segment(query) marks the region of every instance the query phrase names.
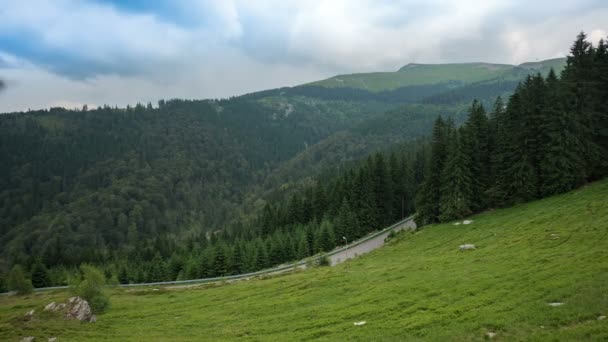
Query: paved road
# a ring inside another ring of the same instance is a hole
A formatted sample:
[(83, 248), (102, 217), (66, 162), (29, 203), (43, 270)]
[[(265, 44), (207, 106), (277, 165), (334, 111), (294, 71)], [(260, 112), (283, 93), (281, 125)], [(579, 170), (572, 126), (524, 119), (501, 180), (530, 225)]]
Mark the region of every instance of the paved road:
[[(397, 223), (378, 232), (373, 233), (346, 246), (339, 248), (327, 254), (332, 266), (364, 254), (382, 246), (384, 241), (391, 231), (411, 230), (417, 227), (412, 216)], [(219, 282), (230, 282), (240, 280), (245, 280), (259, 276), (278, 274), (306, 268), (307, 261), (302, 261), (291, 264), (283, 265), (270, 269), (239, 275), (220, 277), (179, 281), (137, 284), (123, 284), (117, 286), (124, 287), (157, 286), (171, 286), (166, 288), (172, 288), (196, 286), (201, 284)], [(58, 287), (38, 288), (34, 291), (44, 291), (56, 289), (64, 289), (68, 286), (56, 286)]]
[(413, 219), (408, 219), (410, 220), (403, 221), (387, 229), (383, 230), (380, 234), (376, 235), (372, 238), (366, 240), (365, 238), (358, 241), (348, 246), (348, 248), (340, 250), (336, 253), (329, 256), (332, 266), (345, 261), (369, 252), (382, 246), (386, 238), (392, 230), (396, 232), (403, 230), (409, 230), (416, 229), (416, 224)]

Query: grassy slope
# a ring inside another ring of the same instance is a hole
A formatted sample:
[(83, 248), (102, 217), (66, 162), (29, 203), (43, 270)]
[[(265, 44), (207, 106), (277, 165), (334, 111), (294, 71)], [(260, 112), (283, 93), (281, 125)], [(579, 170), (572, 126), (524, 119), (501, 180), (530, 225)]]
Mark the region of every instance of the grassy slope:
[[(504, 64), (476, 63), (464, 63), (460, 64), (408, 64), (396, 72), (382, 72), (341, 75), (308, 84), (329, 87), (343, 87), (358, 88), (373, 91), (384, 91), (406, 86), (435, 84), (450, 81), (457, 81), (465, 83), (470, 83), (498, 78), (509, 79), (521, 79), (521, 70), (516, 66)], [(537, 70), (544, 73), (548, 72), (547, 66), (561, 70), (566, 59), (553, 59), (548, 61), (525, 63), (519, 66), (521, 68)]]
[[(428, 227), (416, 233), (401, 234), (396, 241), (366, 256), (336, 267), (310, 270), (294, 274), (206, 288), (171, 290), (112, 290), (112, 310), (98, 318), (97, 324), (81, 324), (47, 317), (35, 322), (24, 322), (22, 317), (29, 308), (39, 310), (51, 300), (64, 300), (69, 295), (64, 292), (37, 294), (25, 298), (5, 297), (0, 299), (0, 340), (14, 340), (29, 335), (45, 338), (56, 335), (61, 340), (215, 340), (245, 338), (253, 340), (292, 340), (309, 339), (346, 340), (482, 340), (488, 331), (497, 332), (497, 340), (602, 340), (608, 339), (608, 320), (598, 321), (597, 316), (608, 314), (608, 187), (606, 180), (570, 193), (536, 202), (474, 216), (471, 226), (446, 224)], [(463, 243), (472, 243), (478, 246), (476, 251), (458, 252), (458, 245)], [(546, 304), (553, 301), (565, 302), (563, 306), (551, 307)], [(352, 324), (358, 321), (367, 321), (366, 325), (358, 327)]]

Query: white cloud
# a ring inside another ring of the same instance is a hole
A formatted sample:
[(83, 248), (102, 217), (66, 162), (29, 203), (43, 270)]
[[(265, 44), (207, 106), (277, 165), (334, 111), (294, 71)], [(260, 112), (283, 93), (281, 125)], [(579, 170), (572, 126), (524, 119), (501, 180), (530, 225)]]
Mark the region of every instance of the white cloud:
[(584, 29), (594, 42), (605, 36), (608, 5), (596, 0), (566, 1), (444, 0), (415, 1), (411, 0), (325, 0), (309, 1), (287, 0), (176, 0), (172, 3), (190, 18), (188, 25), (162, 17), (162, 13), (122, 11), (116, 7), (83, 0), (38, 0), (18, 1), (0, 0), (0, 38), (11, 34), (24, 38), (23, 44), (51, 54), (48, 60), (32, 58), (28, 61), (0, 51), (0, 78), (7, 80), (8, 87), (0, 96), (0, 111), (46, 107), (54, 103), (123, 105), (174, 97), (189, 98), (222, 97), (268, 88), (301, 83), (345, 72), (393, 70), (409, 62), (428, 63), (478, 61), (513, 63), (564, 56), (577, 33)]

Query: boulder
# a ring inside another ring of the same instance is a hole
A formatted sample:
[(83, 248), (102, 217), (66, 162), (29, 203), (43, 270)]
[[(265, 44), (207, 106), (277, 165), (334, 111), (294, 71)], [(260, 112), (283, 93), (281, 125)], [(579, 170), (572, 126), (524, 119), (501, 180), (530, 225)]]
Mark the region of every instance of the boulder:
[(50, 337), (52, 338), (48, 338), (48, 342), (56, 342), (57, 340), (57, 338), (55, 337)]
[(89, 303), (85, 300), (79, 297), (71, 297), (68, 301), (67, 311), (65, 315), (66, 319), (73, 319), (81, 321), (87, 321), (91, 319), (92, 313)]
[(496, 333), (494, 332), (487, 332), (486, 335), (489, 339), (491, 339), (495, 337), (496, 335)]
[(462, 224), (467, 225), (473, 223), (473, 220), (464, 220), (462, 223)]
[(93, 314), (90, 318), (89, 321), (91, 323), (96, 323), (97, 319), (96, 320), (96, 315)]
[(473, 250), (477, 249), (476, 248), (476, 246), (472, 244), (464, 244), (459, 246), (460, 251)]
[(605, 320), (606, 318), (606, 316), (604, 315), (602, 315), (598, 317), (597, 320)]
[(45, 306), (44, 311), (50, 311), (54, 312), (65, 309), (66, 308), (66, 304), (62, 303), (51, 302)]
[(35, 339), (36, 338), (32, 336), (28, 336), (23, 338), (19, 341), (22, 342), (33, 342)]
[(35, 310), (31, 310), (27, 312), (26, 311), (25, 317), (30, 319), (34, 317), (33, 316), (35, 312)]

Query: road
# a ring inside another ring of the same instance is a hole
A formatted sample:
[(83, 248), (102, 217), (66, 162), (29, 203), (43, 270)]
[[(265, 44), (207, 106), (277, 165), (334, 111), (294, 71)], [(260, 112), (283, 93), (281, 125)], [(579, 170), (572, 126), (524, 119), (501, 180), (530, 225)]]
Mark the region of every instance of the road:
[(332, 266), (345, 261), (369, 252), (382, 246), (387, 236), (393, 231), (397, 232), (403, 230), (412, 230), (417, 228), (416, 224), (412, 218), (409, 218), (379, 232), (359, 240), (349, 245), (348, 248), (344, 248), (332, 253), (328, 256)]
[[(332, 266), (336, 265), (349, 259), (355, 258), (361, 255), (369, 252), (382, 246), (386, 238), (392, 231), (411, 230), (417, 227), (413, 217), (409, 217), (382, 230), (371, 234), (356, 241), (326, 254)], [(219, 282), (230, 282), (240, 280), (245, 280), (259, 276), (280, 274), (300, 269), (306, 269), (307, 263), (321, 257), (317, 256), (309, 260), (301, 261), (294, 263), (280, 266), (270, 269), (245, 274), (229, 276), (200, 279), (164, 282), (135, 284), (122, 284), (116, 286), (125, 287), (158, 286), (169, 286), (166, 288), (178, 288), (195, 286), (203, 284)], [(55, 286), (57, 287), (38, 288), (34, 291), (44, 291), (69, 288), (66, 286)]]

